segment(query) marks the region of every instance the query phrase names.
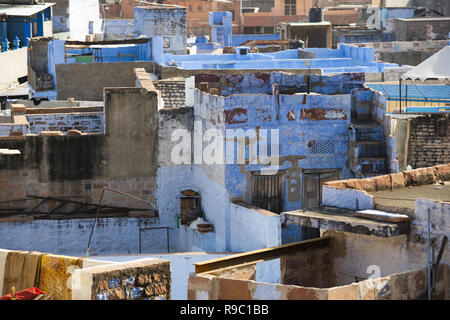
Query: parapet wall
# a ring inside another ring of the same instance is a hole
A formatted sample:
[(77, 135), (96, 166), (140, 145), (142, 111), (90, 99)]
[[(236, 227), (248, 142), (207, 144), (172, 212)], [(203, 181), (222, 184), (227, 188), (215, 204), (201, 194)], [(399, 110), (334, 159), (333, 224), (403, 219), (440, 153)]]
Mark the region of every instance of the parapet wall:
[[(400, 300), (425, 299), (427, 290), (427, 268), (419, 270), (393, 274), (385, 277), (370, 279), (347, 285), (328, 288), (306, 287), (300, 286), (258, 282), (251, 280), (244, 280), (216, 277), (211, 275), (191, 274), (188, 284), (188, 300), (195, 300), (319, 300)], [(448, 299), (448, 291), (449, 269), (448, 265), (440, 265), (436, 285), (436, 299)]]
[(372, 192), (406, 187), (411, 186), (416, 186), (432, 184), (440, 180), (445, 181), (450, 181), (450, 163), (431, 167), (422, 168), (369, 178), (361, 179), (354, 179), (325, 182), (322, 188), (323, 192), (323, 200), (322, 205), (327, 206), (341, 207), (353, 210), (357, 210), (374, 209), (374, 197), (367, 193)]

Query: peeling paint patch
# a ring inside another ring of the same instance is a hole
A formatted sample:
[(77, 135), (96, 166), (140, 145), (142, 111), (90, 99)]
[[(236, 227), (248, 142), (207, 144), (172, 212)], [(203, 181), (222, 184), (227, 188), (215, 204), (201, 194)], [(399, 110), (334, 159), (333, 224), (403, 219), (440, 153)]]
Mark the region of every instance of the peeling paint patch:
[(287, 115), (287, 119), (290, 121), (294, 121), (295, 119), (295, 110), (290, 110)]
[(255, 78), (259, 79), (265, 82), (269, 81), (271, 76), (270, 73), (256, 73), (254, 74)]
[(209, 82), (207, 83), (215, 82), (219, 82), (221, 81), (221, 77), (220, 75), (210, 74), (199, 74), (195, 76), (195, 82), (197, 85), (201, 83), (202, 82)]
[(300, 119), (305, 120), (317, 121), (320, 120), (346, 120), (347, 116), (342, 109), (330, 109), (316, 108), (313, 108), (309, 109), (301, 109), (301, 112)]
[(229, 110), (225, 110), (224, 113), (225, 118), (225, 122), (229, 124), (236, 124), (247, 123), (248, 119), (247, 109), (241, 108), (234, 108), (236, 109)]

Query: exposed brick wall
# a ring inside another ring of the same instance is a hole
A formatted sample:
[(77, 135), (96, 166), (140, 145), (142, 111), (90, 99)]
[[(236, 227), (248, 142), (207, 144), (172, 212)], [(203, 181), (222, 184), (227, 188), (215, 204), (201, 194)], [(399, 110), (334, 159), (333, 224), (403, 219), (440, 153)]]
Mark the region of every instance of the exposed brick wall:
[[(408, 163), (410, 165), (414, 168), (426, 167), (450, 162), (450, 121), (443, 116), (438, 115), (434, 115), (430, 117), (420, 117), (411, 120), (411, 126), (409, 146)], [(444, 128), (446, 124), (446, 135), (437, 135), (437, 121), (442, 121)]]
[(104, 112), (90, 112), (88, 113), (67, 113), (45, 114), (27, 115), (27, 119), (30, 125), (30, 131), (34, 134), (38, 134), (42, 131), (60, 131), (64, 133), (70, 130), (78, 130), (87, 133), (104, 133)]
[(185, 81), (174, 81), (168, 80), (166, 81), (155, 81), (154, 84), (157, 90), (161, 91), (161, 96), (164, 102), (164, 108), (181, 107), (185, 107)]

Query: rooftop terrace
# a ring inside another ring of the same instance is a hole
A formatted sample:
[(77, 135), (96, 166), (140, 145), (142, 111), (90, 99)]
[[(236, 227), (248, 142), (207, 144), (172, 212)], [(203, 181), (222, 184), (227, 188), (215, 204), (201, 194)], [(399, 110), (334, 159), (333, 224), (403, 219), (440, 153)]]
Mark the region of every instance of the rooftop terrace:
[(269, 53), (248, 53), (249, 47), (238, 47), (235, 54), (224, 54), (220, 55), (210, 54), (186, 55), (165, 55), (164, 62), (164, 66), (176, 66), (180, 68), (189, 70), (202, 69), (310, 69), (322, 69), (322, 73), (361, 72), (383, 72), (385, 67), (398, 67), (398, 65), (385, 63), (374, 62), (374, 48), (360, 48), (353, 46), (341, 44), (339, 49), (315, 48), (311, 48), (305, 49), (314, 55), (314, 58), (308, 59), (299, 58), (299, 51), (295, 49)]

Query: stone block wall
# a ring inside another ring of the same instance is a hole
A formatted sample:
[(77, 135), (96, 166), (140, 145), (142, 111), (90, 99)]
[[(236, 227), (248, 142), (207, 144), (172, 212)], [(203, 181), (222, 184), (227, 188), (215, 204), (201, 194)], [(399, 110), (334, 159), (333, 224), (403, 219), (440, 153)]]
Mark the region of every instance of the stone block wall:
[(409, 145), (408, 164), (415, 168), (438, 165), (438, 164), (450, 163), (450, 121), (443, 115), (431, 115), (433, 116), (420, 117), (411, 120), (411, 129)]
[(170, 262), (166, 260), (154, 259), (143, 259), (141, 260), (128, 262), (119, 264), (99, 266), (75, 271), (74, 276), (74, 290), (72, 299), (77, 300), (171, 300), (171, 283)]
[(154, 81), (153, 83), (157, 90), (161, 91), (161, 96), (164, 102), (164, 107), (166, 108), (181, 107), (185, 107), (185, 81), (164, 80), (166, 81)]

